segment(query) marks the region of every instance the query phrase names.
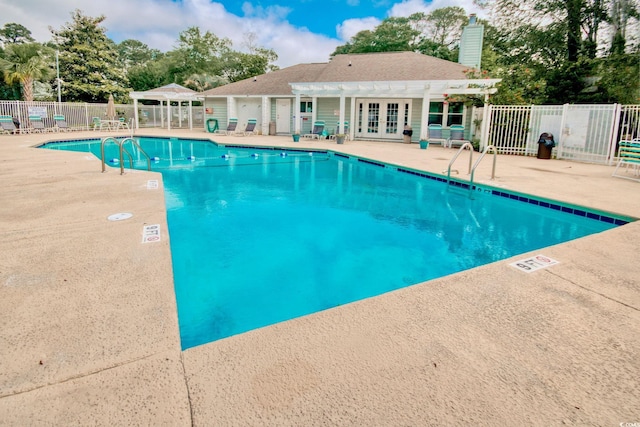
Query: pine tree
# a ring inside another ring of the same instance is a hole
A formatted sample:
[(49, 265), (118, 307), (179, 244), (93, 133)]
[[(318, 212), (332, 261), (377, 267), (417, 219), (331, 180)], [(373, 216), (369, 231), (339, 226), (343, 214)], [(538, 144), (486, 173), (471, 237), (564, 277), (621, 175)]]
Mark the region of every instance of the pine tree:
[(106, 36), (104, 28), (99, 25), (105, 20), (105, 16), (93, 17), (84, 16), (80, 10), (75, 10), (72, 14), (73, 22), (67, 24), (57, 31), (52, 29), (53, 39), (60, 51), (59, 59), (60, 75), (63, 82), (63, 97), (65, 101), (105, 102), (111, 93), (116, 100), (124, 100), (129, 92), (127, 81), (123, 71), (118, 65), (118, 54), (115, 44)]

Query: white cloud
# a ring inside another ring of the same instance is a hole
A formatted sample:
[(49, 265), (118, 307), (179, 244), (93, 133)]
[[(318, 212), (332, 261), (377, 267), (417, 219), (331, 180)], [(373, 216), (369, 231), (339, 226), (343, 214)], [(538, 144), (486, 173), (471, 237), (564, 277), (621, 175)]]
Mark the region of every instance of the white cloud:
[(101, 25), (107, 29), (107, 34), (116, 42), (131, 38), (139, 40), (150, 47), (165, 51), (175, 48), (179, 33), (194, 25), (204, 31), (210, 31), (220, 38), (227, 37), (233, 41), (234, 49), (241, 50), (245, 33), (252, 32), (257, 35), (257, 44), (274, 50), (280, 56), (276, 64), (283, 67), (303, 62), (326, 62), (340, 40), (312, 33), (305, 28), (298, 28), (285, 21), (290, 9), (282, 6), (257, 7), (247, 3), (243, 4), (243, 17), (228, 13), (223, 4), (202, 0), (185, 0), (178, 2), (167, 0), (113, 0), (106, 1), (66, 0), (56, 0), (54, 7), (50, 0), (0, 0), (0, 26), (14, 21), (28, 28), (36, 40), (43, 42), (51, 40), (50, 26), (57, 30), (72, 20), (72, 12), (78, 8), (84, 15), (94, 17), (105, 15), (106, 19)]
[(361, 31), (368, 30), (372, 30), (381, 23), (381, 20), (373, 17), (366, 17), (368, 18), (354, 19), (350, 19), (343, 21), (343, 23), (336, 26), (336, 32), (338, 36), (341, 41), (346, 42), (350, 40), (356, 34)]
[[(84, 15), (94, 17), (102, 15), (107, 17), (102, 24), (111, 38), (117, 42), (127, 39), (135, 39), (164, 52), (175, 48), (179, 33), (193, 26), (199, 27), (203, 32), (207, 30), (222, 38), (227, 37), (233, 41), (235, 49), (242, 50), (245, 34), (251, 32), (256, 34), (256, 44), (273, 49), (279, 56), (277, 65), (284, 67), (304, 62), (326, 62), (337, 46), (348, 41), (361, 30), (374, 29), (381, 21), (374, 17), (348, 19), (336, 26), (337, 39), (310, 32), (307, 28), (294, 26), (286, 20), (291, 11), (290, 7), (274, 5), (263, 7), (247, 2), (242, 4), (243, 16), (235, 15), (227, 11), (223, 3), (206, 0), (184, 0), (177, 2), (169, 0), (54, 0), (0, 0), (0, 26), (10, 22), (19, 23), (31, 31), (35, 39), (42, 42), (51, 40), (50, 26), (57, 30), (71, 21), (73, 10), (80, 9)], [(388, 11), (388, 16), (406, 16), (418, 11), (428, 12), (436, 8), (454, 5), (462, 6), (469, 12), (479, 12), (470, 0), (434, 0), (430, 3), (420, 0), (405, 0), (392, 6)], [(346, 0), (349, 5), (357, 5), (359, 0)]]
[(456, 6), (461, 7), (469, 14), (474, 13), (481, 17), (483, 17), (487, 14), (477, 6), (473, 4), (473, 0), (434, 0), (429, 2), (422, 0), (405, 0), (401, 2), (394, 4), (389, 11), (388, 15), (395, 17), (407, 17), (414, 13), (420, 12), (429, 13), (437, 9)]

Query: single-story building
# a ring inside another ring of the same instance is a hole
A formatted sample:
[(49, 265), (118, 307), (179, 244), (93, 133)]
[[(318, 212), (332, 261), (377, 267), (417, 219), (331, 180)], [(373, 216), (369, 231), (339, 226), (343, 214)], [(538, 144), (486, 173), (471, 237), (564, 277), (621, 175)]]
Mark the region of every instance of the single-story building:
[(467, 137), (473, 123), (470, 110), (461, 102), (447, 102), (452, 97), (458, 95), (478, 95), (486, 97), (495, 92), (498, 79), (468, 79), (465, 71), (470, 70), (468, 66), (412, 52), (392, 52), (387, 53), (353, 54), (336, 55), (327, 63), (300, 64), (202, 92), (198, 95), (204, 98), (205, 120), (215, 118), (224, 130), (230, 118), (238, 118), (238, 128), (243, 128), (249, 118), (255, 118), (263, 134), (309, 133), (315, 120), (324, 120), (329, 133), (340, 132), (340, 123), (346, 123), (349, 136), (353, 139), (402, 141), (404, 126), (412, 126), (414, 141), (426, 137), (427, 124), (441, 124), (445, 130), (452, 124), (464, 124)]
[(250, 118), (257, 120), (257, 128), (264, 134), (309, 133), (316, 121), (324, 121), (327, 133), (347, 133), (351, 139), (403, 141), (403, 132), (408, 126), (413, 130), (412, 140), (427, 139), (428, 124), (440, 124), (446, 139), (450, 125), (464, 125), (466, 139), (470, 139), (479, 117), (473, 117), (472, 110), (460, 99), (466, 95), (481, 96), (487, 104), (490, 94), (495, 92), (499, 79), (469, 79), (468, 70), (480, 70), (484, 28), (472, 14), (469, 23), (463, 30), (460, 47), (459, 64), (414, 52), (395, 52), (335, 55), (328, 63), (300, 64), (198, 93), (204, 98), (205, 114), (205, 128), (208, 119), (216, 119), (223, 130), (231, 118), (238, 119), (238, 128), (244, 127)]

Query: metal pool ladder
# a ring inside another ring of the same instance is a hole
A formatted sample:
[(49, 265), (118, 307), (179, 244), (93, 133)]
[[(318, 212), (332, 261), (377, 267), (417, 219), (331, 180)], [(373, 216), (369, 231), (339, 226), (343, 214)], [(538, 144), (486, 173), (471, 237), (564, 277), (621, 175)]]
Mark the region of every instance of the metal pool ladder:
[(470, 150), (468, 174), (470, 174), (469, 191), (470, 195), (472, 194), (473, 184), (475, 171), (481, 161), (488, 152), (492, 150), (494, 155), (491, 179), (492, 181), (495, 177), (495, 171), (497, 155), (497, 151), (495, 145), (490, 145), (485, 148), (477, 161), (473, 164), (473, 153), (474, 149), (472, 144), (469, 142), (465, 142), (459, 149), (450, 162), (447, 171), (447, 189), (451, 181), (451, 171), (452, 166), (462, 152), (467, 148)]
[(147, 161), (147, 170), (151, 172), (151, 162), (150, 158), (147, 153), (143, 150), (139, 144), (134, 138), (130, 137), (119, 141), (112, 137), (107, 137), (102, 139), (101, 144), (101, 153), (102, 173), (106, 172), (105, 155), (105, 145), (109, 142), (115, 143), (118, 147), (119, 151), (119, 159), (121, 174), (122, 176), (124, 173), (124, 153), (126, 153), (129, 159), (129, 168), (133, 170), (133, 156), (128, 152), (124, 146), (125, 142), (129, 141), (138, 148), (139, 152), (143, 154)]

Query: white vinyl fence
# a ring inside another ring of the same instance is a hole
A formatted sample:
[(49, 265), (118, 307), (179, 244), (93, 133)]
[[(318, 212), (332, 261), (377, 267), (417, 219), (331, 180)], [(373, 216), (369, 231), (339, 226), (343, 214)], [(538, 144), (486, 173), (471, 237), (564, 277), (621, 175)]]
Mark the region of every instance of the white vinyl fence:
[(618, 142), (622, 139), (631, 139), (640, 138), (640, 105), (580, 105), (567, 104), (560, 106), (501, 106), (489, 105), (487, 136), (481, 146), (494, 145), (499, 153), (521, 155), (536, 155), (538, 150), (538, 141), (542, 133), (552, 133), (557, 146), (553, 151), (556, 158), (592, 163), (607, 164), (613, 163), (617, 154)]
[[(520, 105), (514, 106), (488, 105), (481, 146), (494, 145), (499, 153), (516, 155), (535, 156), (538, 150), (538, 140), (542, 133), (553, 133), (557, 146), (552, 150), (555, 158), (602, 164), (615, 163), (619, 140), (640, 139), (640, 105), (599, 104), (595, 105), (566, 105)], [(64, 115), (70, 127), (77, 129), (92, 129), (94, 117), (106, 118), (107, 104), (40, 102), (0, 101), (0, 115), (11, 115), (17, 123), (29, 125), (28, 115), (41, 115), (46, 127), (54, 127), (53, 115)], [(139, 127), (166, 127), (167, 116), (166, 107), (138, 104)], [(189, 105), (171, 105), (170, 111), (171, 129), (189, 128)], [(202, 106), (192, 106), (193, 129), (204, 128), (204, 112)], [(133, 104), (116, 104), (116, 114), (128, 121), (134, 117)]]

